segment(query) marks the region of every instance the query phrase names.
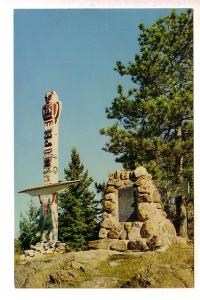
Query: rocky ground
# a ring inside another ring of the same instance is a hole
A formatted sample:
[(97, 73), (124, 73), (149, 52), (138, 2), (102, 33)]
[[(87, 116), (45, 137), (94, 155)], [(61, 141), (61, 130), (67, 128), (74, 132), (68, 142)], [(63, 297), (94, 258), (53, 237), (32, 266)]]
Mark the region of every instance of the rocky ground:
[(54, 255), (50, 254), (45, 255), (44, 258), (33, 258), (27, 261), (20, 261), (16, 256), (15, 271), (15, 284), (16, 288), (169, 288), (184, 288), (193, 287), (193, 245), (182, 241), (169, 247), (166, 251), (154, 252), (122, 252), (107, 250), (93, 250), (67, 253)]

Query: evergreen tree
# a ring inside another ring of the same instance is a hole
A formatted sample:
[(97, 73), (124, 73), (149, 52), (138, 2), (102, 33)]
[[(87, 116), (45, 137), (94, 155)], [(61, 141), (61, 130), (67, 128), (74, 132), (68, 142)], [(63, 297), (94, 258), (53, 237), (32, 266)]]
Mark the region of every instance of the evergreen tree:
[(66, 243), (70, 246), (75, 249), (83, 249), (87, 247), (87, 242), (97, 238), (97, 218), (98, 210), (97, 203), (94, 198), (95, 194), (89, 190), (89, 187), (93, 181), (91, 177), (88, 176), (88, 171), (85, 171), (83, 165), (80, 161), (79, 153), (77, 151), (75, 147), (71, 150), (71, 161), (68, 166), (68, 168), (64, 169), (65, 177), (66, 180), (81, 180), (77, 183), (72, 185), (67, 189), (59, 194), (59, 200), (58, 204), (59, 208), (59, 240)]
[(32, 200), (28, 206), (28, 209), (26, 213), (25, 212), (25, 216), (23, 215), (20, 216), (20, 221), (19, 225), (20, 229), (20, 234), (18, 240), (20, 244), (21, 250), (29, 249), (31, 244), (36, 244), (40, 239), (40, 208), (37, 207), (33, 201)]
[[(192, 188), (193, 176), (193, 22), (192, 11), (188, 10), (178, 15), (174, 9), (170, 15), (160, 19), (148, 27), (146, 27), (142, 24), (139, 25), (140, 35), (138, 39), (140, 47), (140, 53), (136, 54), (133, 62), (129, 62), (126, 67), (121, 61), (117, 61), (115, 70), (122, 76), (128, 76), (132, 83), (132, 87), (126, 92), (122, 85), (118, 85), (118, 95), (113, 101), (111, 107), (106, 108), (107, 118), (117, 120), (112, 126), (102, 129), (100, 133), (110, 137), (109, 141), (103, 149), (116, 155), (116, 161), (121, 162), (126, 169), (133, 169), (139, 165), (144, 165), (153, 175), (159, 186), (166, 190), (174, 186), (181, 186), (187, 197), (187, 190), (188, 182)], [(185, 206), (179, 200), (177, 210), (181, 209)]]

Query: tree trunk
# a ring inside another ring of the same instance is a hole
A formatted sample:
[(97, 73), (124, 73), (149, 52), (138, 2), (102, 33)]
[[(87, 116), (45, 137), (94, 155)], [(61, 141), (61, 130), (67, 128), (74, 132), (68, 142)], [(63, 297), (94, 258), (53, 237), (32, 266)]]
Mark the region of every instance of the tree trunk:
[[(182, 195), (177, 197), (175, 202), (176, 204), (176, 225), (177, 235), (182, 237), (184, 238), (188, 238), (187, 221), (187, 213), (186, 200), (186, 196), (184, 195)], [(184, 160), (183, 155), (180, 155), (177, 159), (176, 165), (177, 167), (177, 183), (181, 185), (183, 185), (184, 181), (183, 174), (183, 164)], [(176, 134), (178, 143), (181, 143), (182, 137), (182, 130), (181, 126), (179, 126), (176, 131)]]
[[(182, 182), (183, 178), (183, 155), (182, 155), (178, 157), (177, 158), (177, 165), (178, 169), (177, 176), (179, 182)], [(176, 131), (176, 134), (179, 145), (180, 144), (182, 139), (182, 130), (181, 126), (179, 126)]]
[(176, 225), (177, 235), (182, 237), (184, 238), (188, 238), (187, 221), (187, 213), (186, 202), (186, 198), (183, 194), (182, 196), (178, 196), (176, 199)]

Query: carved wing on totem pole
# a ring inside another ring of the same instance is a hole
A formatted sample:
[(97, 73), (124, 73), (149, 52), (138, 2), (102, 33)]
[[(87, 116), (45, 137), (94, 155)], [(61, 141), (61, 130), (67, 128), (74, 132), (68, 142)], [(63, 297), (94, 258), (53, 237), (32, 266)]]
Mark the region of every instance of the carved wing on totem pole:
[(46, 104), (43, 106), (42, 110), (42, 114), (44, 122), (48, 121), (52, 121), (53, 123), (57, 123), (57, 121), (60, 115), (62, 107), (61, 102), (60, 102), (58, 97), (55, 91), (53, 91), (45, 95)]

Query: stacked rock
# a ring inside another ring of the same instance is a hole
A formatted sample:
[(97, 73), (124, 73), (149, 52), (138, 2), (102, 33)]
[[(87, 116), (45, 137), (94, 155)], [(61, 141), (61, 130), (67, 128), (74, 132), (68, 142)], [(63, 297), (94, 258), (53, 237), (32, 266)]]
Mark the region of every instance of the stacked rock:
[[(89, 245), (91, 248), (110, 249), (121, 251), (132, 250), (140, 251), (153, 250), (160, 247), (164, 247), (176, 242), (176, 232), (172, 223), (166, 218), (166, 214), (163, 210), (160, 196), (151, 176), (144, 167), (139, 167), (132, 171), (117, 171), (109, 175), (109, 179), (105, 193), (103, 207), (104, 207), (104, 211), (100, 225), (99, 236), (99, 240), (90, 242)], [(119, 222), (118, 201), (118, 188), (134, 187), (136, 192), (135, 207), (137, 213), (135, 219), (130, 222)]]
[[(134, 172), (135, 176), (135, 180), (134, 184), (136, 188), (137, 194), (137, 218), (142, 224), (140, 231), (140, 234), (144, 244), (146, 244), (146, 248), (152, 250), (159, 247), (164, 247), (174, 243), (177, 239), (175, 229), (173, 225), (167, 217), (166, 213), (164, 212), (161, 200), (160, 195), (153, 181), (151, 176), (144, 167), (138, 167)], [(135, 247), (135, 243), (131, 242), (129, 244), (129, 248)]]
[(133, 185), (133, 183), (130, 179), (130, 178), (133, 174), (133, 172), (125, 171), (116, 171), (115, 173), (111, 173), (109, 176), (109, 180), (107, 184), (107, 187), (105, 191), (105, 195), (103, 204), (104, 212), (102, 217), (102, 221), (100, 224), (99, 238), (103, 238), (118, 239), (124, 235), (124, 228), (123, 223), (119, 223), (118, 201), (118, 189), (120, 188), (129, 187)]
[(20, 256), (20, 260), (27, 260), (33, 258), (40, 258), (48, 254), (59, 254), (67, 252), (69, 250), (68, 246), (64, 243), (62, 243), (59, 241), (53, 242), (55, 241), (48, 241), (46, 242), (39, 242), (35, 245), (31, 245), (29, 250), (25, 250), (24, 252), (25, 253)]

